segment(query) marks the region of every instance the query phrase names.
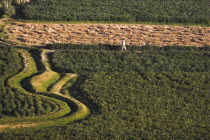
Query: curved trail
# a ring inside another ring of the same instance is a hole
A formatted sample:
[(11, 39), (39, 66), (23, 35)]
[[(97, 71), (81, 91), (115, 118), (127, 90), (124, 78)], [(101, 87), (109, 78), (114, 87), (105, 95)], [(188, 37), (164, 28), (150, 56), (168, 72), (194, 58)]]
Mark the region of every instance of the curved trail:
[(73, 120), (77, 120), (82, 116), (86, 117), (85, 116), (85, 115), (88, 111), (89, 113), (89, 110), (84, 104), (73, 98), (69, 96), (64, 95), (60, 93), (62, 87), (69, 81), (73, 78), (76, 77), (78, 77), (78, 75), (76, 74), (67, 73), (65, 76), (52, 87), (51, 92), (53, 92), (53, 93), (61, 96), (66, 97), (70, 100), (73, 101), (74, 104), (77, 105), (77, 112), (76, 112), (73, 114), (71, 116), (72, 122)]
[(64, 85), (73, 78), (78, 77), (78, 75), (76, 74), (66, 73), (64, 77), (59, 81), (51, 88), (51, 92), (58, 93), (59, 93)]
[[(77, 74), (73, 74), (67, 73), (66, 76), (61, 79), (51, 88), (50, 92), (47, 92), (48, 96), (59, 98), (64, 101), (71, 107), (73, 107), (72, 112), (74, 113), (71, 113), (64, 117), (62, 117), (62, 119), (59, 123), (59, 120), (54, 120), (54, 124), (56, 121), (57, 125), (58, 123), (65, 124), (65, 122), (68, 123), (72, 121), (85, 118), (90, 112), (90, 111), (84, 104), (73, 98), (69, 96), (61, 94), (60, 91), (63, 86), (69, 81), (76, 76), (78, 76)], [(39, 82), (41, 77), (42, 78), (47, 82), (45, 83), (49, 82), (48, 84), (52, 83), (58, 78), (54, 78), (56, 77), (56, 72), (52, 71), (48, 62), (47, 56), (46, 53), (53, 52), (52, 50), (42, 50), (41, 56), (42, 58), (42, 63), (43, 63), (45, 67), (45, 71), (41, 74), (36, 77), (33, 77), (31, 81), (34, 81), (31, 83), (35, 89), (36, 90), (40, 91), (44, 90), (42, 89), (47, 90), (46, 86), (37, 86), (36, 83), (39, 83), (33, 79), (37, 79)], [(49, 77), (47, 78), (42, 75), (47, 75), (47, 73)], [(51, 80), (48, 79), (53, 79), (53, 81)], [(69, 76), (70, 75), (72, 76)]]
[(49, 65), (47, 61), (46, 51), (45, 53), (44, 49), (41, 53), (42, 63), (44, 67), (44, 72), (43, 72), (40, 74), (31, 78), (31, 81), (30, 81), (33, 88), (35, 90), (39, 92), (46, 92), (48, 87), (53, 83), (59, 79), (59, 75), (58, 73), (51, 70)]
[(70, 112), (66, 109), (67, 110), (61, 110), (64, 109), (69, 106), (67, 104), (56, 99), (47, 97), (42, 95), (36, 95), (25, 90), (21, 85), (21, 81), (25, 79), (27, 77), (29, 77), (34, 74), (37, 73), (36, 65), (35, 63), (28, 52), (24, 50), (19, 50), (19, 52), (21, 55), (23, 59), (24, 68), (18, 73), (12, 77), (8, 80), (8, 85), (11, 87), (18, 89), (21, 93), (26, 94), (32, 96), (37, 96), (47, 100), (51, 102), (51, 105), (55, 105), (56, 106), (55, 110), (51, 111), (49, 114), (32, 117), (11, 118), (5, 118), (0, 120), (0, 123), (6, 124), (7, 123), (13, 123), (14, 125), (14, 122), (24, 122), (25, 125), (25, 122), (38, 121), (50, 119), (57, 118), (64, 115), (68, 112)]
[[(27, 92), (26, 90), (21, 87), (20, 81), (29, 76), (37, 72), (36, 68), (35, 63), (29, 55), (28, 52), (21, 50), (20, 53), (23, 58), (24, 63), (24, 67), (22, 71), (17, 74), (13, 77), (8, 80), (9, 85), (20, 90), (22, 93), (38, 96), (40, 96), (49, 100), (58, 106), (56, 110), (47, 114), (42, 115), (33, 117), (22, 117), (21, 119), (15, 118), (9, 119), (6, 121), (0, 121), (0, 132), (5, 130), (7, 129), (14, 128), (42, 126), (46, 127), (50, 126), (54, 126), (63, 125), (71, 122), (75, 120), (83, 119), (89, 115), (90, 111), (84, 104), (73, 98), (69, 96), (61, 94), (60, 91), (64, 85), (68, 82), (73, 78), (78, 77), (78, 75), (76, 74), (72, 74), (68, 73), (62, 78), (58, 81), (57, 80), (59, 79), (59, 74), (51, 70), (46, 55), (47, 51), (43, 50), (41, 54), (42, 60), (42, 62), (45, 67), (45, 71), (42, 73), (31, 78), (30, 83), (37, 94)], [(55, 82), (56, 80), (57, 82), (53, 85), (49, 93), (47, 90), (48, 87)]]

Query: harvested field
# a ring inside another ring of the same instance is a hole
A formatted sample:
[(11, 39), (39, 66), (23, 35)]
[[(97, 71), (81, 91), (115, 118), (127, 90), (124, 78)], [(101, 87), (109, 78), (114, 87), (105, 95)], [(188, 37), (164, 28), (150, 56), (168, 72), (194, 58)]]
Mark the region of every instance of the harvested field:
[(27, 23), (11, 23), (6, 28), (8, 32), (9, 40), (18, 43), (29, 45), (43, 45), (48, 44), (57, 43), (92, 44), (100, 44), (98, 43), (107, 44), (121, 44), (121, 39), (126, 39), (127, 44), (134, 45), (151, 45), (166, 46), (170, 45), (189, 46), (196, 46), (201, 47), (205, 45), (210, 45), (210, 27), (190, 26), (181, 26), (159, 25), (151, 25), (129, 24), (49, 24)]

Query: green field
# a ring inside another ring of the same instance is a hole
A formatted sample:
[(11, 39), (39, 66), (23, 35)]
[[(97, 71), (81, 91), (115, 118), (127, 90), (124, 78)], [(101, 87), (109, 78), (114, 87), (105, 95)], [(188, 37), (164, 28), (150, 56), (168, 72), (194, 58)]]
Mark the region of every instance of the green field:
[[(60, 84), (64, 85), (62, 90), (65, 95), (61, 97), (50, 95), (50, 93), (43, 93), (43, 95), (64, 100), (72, 97), (82, 102), (90, 108), (91, 112), (90, 116), (84, 120), (67, 123), (61, 123), (59, 119), (54, 122), (63, 124), (55, 127), (51, 124), (48, 126), (32, 129), (27, 128), (18, 130), (6, 131), (0, 134), (2, 140), (15, 139), (30, 139), (34, 140), (45, 139), (53, 139), (57, 140), (70, 139), (190, 139), (209, 139), (210, 121), (209, 122), (210, 112), (209, 108), (210, 106), (209, 93), (210, 85), (210, 60), (209, 47), (202, 48), (184, 47), (163, 47), (161, 48), (152, 46), (142, 47), (133, 46), (132, 52), (124, 52), (116, 51), (118, 46), (99, 47), (94, 45), (90, 46), (86, 45), (74, 45), (70, 44), (66, 45), (51, 45), (51, 49), (61, 49), (48, 55), (49, 62), (55, 71), (51, 71), (49, 66), (45, 63), (46, 70), (38, 75), (49, 74), (48, 79), (54, 72), (71, 72), (80, 74), (80, 76), (69, 81), (69, 85), (64, 83), (70, 79), (67, 74), (62, 77), (51, 86), (51, 92), (57, 92), (58, 87), (62, 87)], [(4, 55), (0, 58), (2, 62), (6, 60), (4, 56), (10, 57), (14, 56), (18, 57), (16, 49), (0, 48)], [(37, 59), (36, 63), (41, 66), (38, 58), (44, 54), (36, 53), (34, 49), (33, 56)], [(22, 62), (16, 58), (16, 62), (11, 61), (14, 66)], [(67, 102), (74, 112), (75, 106)], [(65, 121), (72, 120), (70, 116), (62, 120)], [(25, 99), (24, 104), (28, 104), (29, 97)], [(7, 89), (3, 85), (1, 89)], [(5, 78), (9, 75), (3, 74)], [(28, 111), (33, 111), (29, 107)], [(2, 99), (6, 96), (1, 96)], [(19, 99), (18, 96), (14, 99)]]
[[(195, 72), (191, 73), (185, 72), (167, 72), (159, 74), (151, 72), (147, 72), (143, 74), (114, 72), (111, 73), (107, 72), (98, 72), (100, 73), (89, 74), (84, 83), (79, 86), (80, 90), (84, 90), (84, 94), (78, 95), (74, 93), (71, 93), (80, 98), (88, 99), (94, 106), (96, 104), (98, 107), (94, 114), (88, 120), (74, 126), (68, 126), (64, 134), (72, 136), (77, 135), (79, 139), (89, 138), (104, 139), (180, 139), (178, 138), (189, 139), (203, 138), (205, 139), (209, 138), (208, 129), (209, 131), (209, 118), (210, 116), (208, 91), (209, 85), (209, 73), (199, 73)], [(67, 132), (72, 132), (71, 134)]]
[[(27, 22), (29, 27), (31, 22), (50, 23), (117, 23), (121, 24), (130, 23), (188, 25), (196, 25), (198, 29), (202, 26), (210, 26), (210, 0), (204, 0), (82, 0), (32, 0), (28, 3), (22, 3), (18, 0), (0, 0), (0, 16), (4, 18), (0, 22), (1, 26), (0, 49), (0, 140), (107, 140), (176, 140), (180, 139), (189, 140), (210, 140), (210, 46), (201, 47), (191, 46), (142, 46), (126, 45), (128, 51), (121, 51), (121, 45), (99, 44), (48, 44), (44, 46), (20, 46), (10, 41), (6, 29), (7, 25), (15, 24), (19, 21)], [(184, 38), (188, 35), (180, 35), (180, 38)], [(19, 32), (14, 28), (13, 33)], [(20, 26), (20, 30), (25, 29)]]
[(209, 0), (173, 0), (111, 0), (57, 0), (35, 0), (30, 3), (23, 6), (23, 14), (25, 19), (36, 20), (59, 21), (106, 21), (137, 22), (165, 22), (188, 23), (206, 24), (209, 25), (210, 21), (210, 4)]
[[(136, 73), (121, 73), (117, 72), (111, 73), (102, 72), (89, 75), (83, 84), (78, 84), (72, 91), (73, 91), (72, 95), (80, 100), (87, 100), (86, 102), (91, 106), (92, 114), (89, 118), (80, 122), (76, 122), (62, 127), (54, 127), (43, 129), (36, 131), (27, 130), (20, 132), (17, 134), (11, 133), (7, 133), (2, 136), (3, 139), (25, 138), (34, 139), (77, 139), (140, 139), (181, 139), (209, 139), (209, 116), (210, 118), (208, 92), (207, 88), (209, 87), (209, 73), (193, 73), (181, 72), (157, 74), (155, 73), (147, 73), (140, 75)], [(74, 93), (81, 90), (85, 91), (82, 94)]]
[[(167, 72), (209, 72), (210, 68), (210, 58), (209, 60), (210, 53), (207, 48), (186, 47), (161, 47), (163, 48), (152, 46), (146, 46), (142, 47), (132, 46), (127, 46), (128, 50), (134, 50), (131, 52), (108, 51), (109, 48), (113, 49), (114, 47), (104, 48), (99, 46), (88, 45), (79, 47), (77, 45), (73, 45), (69, 44), (70, 45), (60, 46), (62, 50), (64, 47), (66, 51), (60, 51), (56, 52), (52, 55), (51, 62), (54, 70), (61, 72), (71, 72), (81, 74), (85, 74), (104, 71), (105, 72), (139, 72), (137, 73), (152, 72), (158, 73)], [(143, 51), (142, 53), (134, 51), (139, 50)], [(88, 47), (91, 50), (87, 50)], [(95, 50), (100, 48), (101, 50)], [(107, 49), (103, 51), (102, 49)]]
[[(46, 51), (42, 50), (32, 50), (28, 51), (23, 49), (17, 49), (11, 46), (0, 46), (0, 61), (1, 59), (0, 68), (1, 72), (0, 101), (0, 132), (4, 132), (9, 131), (10, 128), (16, 128), (29, 127), (33, 126), (37, 128), (64, 125), (73, 121), (82, 119), (88, 116), (90, 112), (88, 108), (84, 104), (73, 98), (69, 96), (63, 95), (60, 92), (62, 86), (59, 85), (63, 84), (64, 85), (73, 78), (78, 76), (75, 74), (67, 74), (67, 78), (61, 77), (58, 73), (51, 70), (46, 57)], [(32, 58), (29, 52), (34, 53)], [(41, 58), (41, 62), (39, 59), (39, 62), (37, 58)]]
[(1, 120), (4, 118), (13, 117), (32, 116), (44, 114), (50, 113), (49, 112), (56, 106), (52, 107), (53, 103), (39, 97), (27, 95), (23, 93), (22, 92), (22, 91), (16, 88), (12, 87), (8, 84), (9, 78), (10, 78), (19, 71), (21, 70), (22, 66), (20, 57), (16, 49), (9, 47), (1, 46), (0, 49), (0, 72), (1, 76), (0, 83), (0, 95), (1, 93), (0, 100), (0, 123), (5, 122)]

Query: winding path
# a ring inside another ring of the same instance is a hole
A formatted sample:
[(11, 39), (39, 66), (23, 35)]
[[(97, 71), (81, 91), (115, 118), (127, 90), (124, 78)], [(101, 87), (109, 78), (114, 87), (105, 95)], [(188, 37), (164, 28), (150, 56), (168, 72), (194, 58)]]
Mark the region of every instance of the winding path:
[[(31, 78), (28, 84), (32, 85), (33, 90), (37, 92), (33, 93), (27, 91), (21, 86), (20, 81), (32, 75), (37, 72), (36, 66), (34, 61), (28, 52), (20, 49), (19, 52), (23, 59), (24, 67), (21, 72), (12, 77), (8, 80), (8, 84), (12, 87), (16, 88), (22, 92), (22, 93), (27, 94), (34, 96), (39, 96), (48, 100), (53, 104), (57, 104), (57, 109), (47, 114), (42, 115), (33, 117), (27, 117), (6, 119), (0, 120), (0, 132), (5, 131), (12, 128), (31, 127), (35, 127), (43, 126), (41, 127), (57, 126), (66, 124), (76, 120), (82, 119), (86, 117), (90, 114), (90, 110), (84, 104), (73, 98), (69, 96), (61, 94), (60, 92), (63, 86), (73, 78), (78, 77), (78, 75), (76, 74), (67, 73), (64, 77), (59, 80), (60, 75), (57, 73), (51, 70), (49, 63), (48, 65), (48, 60), (46, 55), (49, 51), (43, 49), (41, 54), (42, 62), (45, 67), (44, 72)], [(54, 83), (54, 85), (47, 92), (48, 87)]]

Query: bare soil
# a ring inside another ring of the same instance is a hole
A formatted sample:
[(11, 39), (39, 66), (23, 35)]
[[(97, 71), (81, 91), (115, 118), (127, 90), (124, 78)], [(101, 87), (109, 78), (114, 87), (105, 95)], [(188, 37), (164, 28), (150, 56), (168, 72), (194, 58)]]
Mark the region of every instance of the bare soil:
[(18, 124), (12, 124), (0, 125), (0, 132), (6, 129), (10, 128), (10, 129), (14, 128), (18, 128), (27, 127), (37, 126), (39, 124), (31, 123), (20, 123)]
[(9, 40), (18, 43), (29, 45), (43, 45), (48, 44), (57, 43), (92, 44), (100, 44), (98, 43), (107, 44), (121, 44), (121, 39), (126, 39), (126, 44), (137, 45), (151, 45), (166, 46), (171, 45), (190, 46), (194, 46), (201, 47), (205, 45), (210, 45), (210, 27), (190, 26), (180, 26), (158, 25), (151, 25), (129, 24), (50, 24), (30, 23), (26, 23), (19, 22), (15, 23), (12, 23), (6, 26), (8, 32)]

